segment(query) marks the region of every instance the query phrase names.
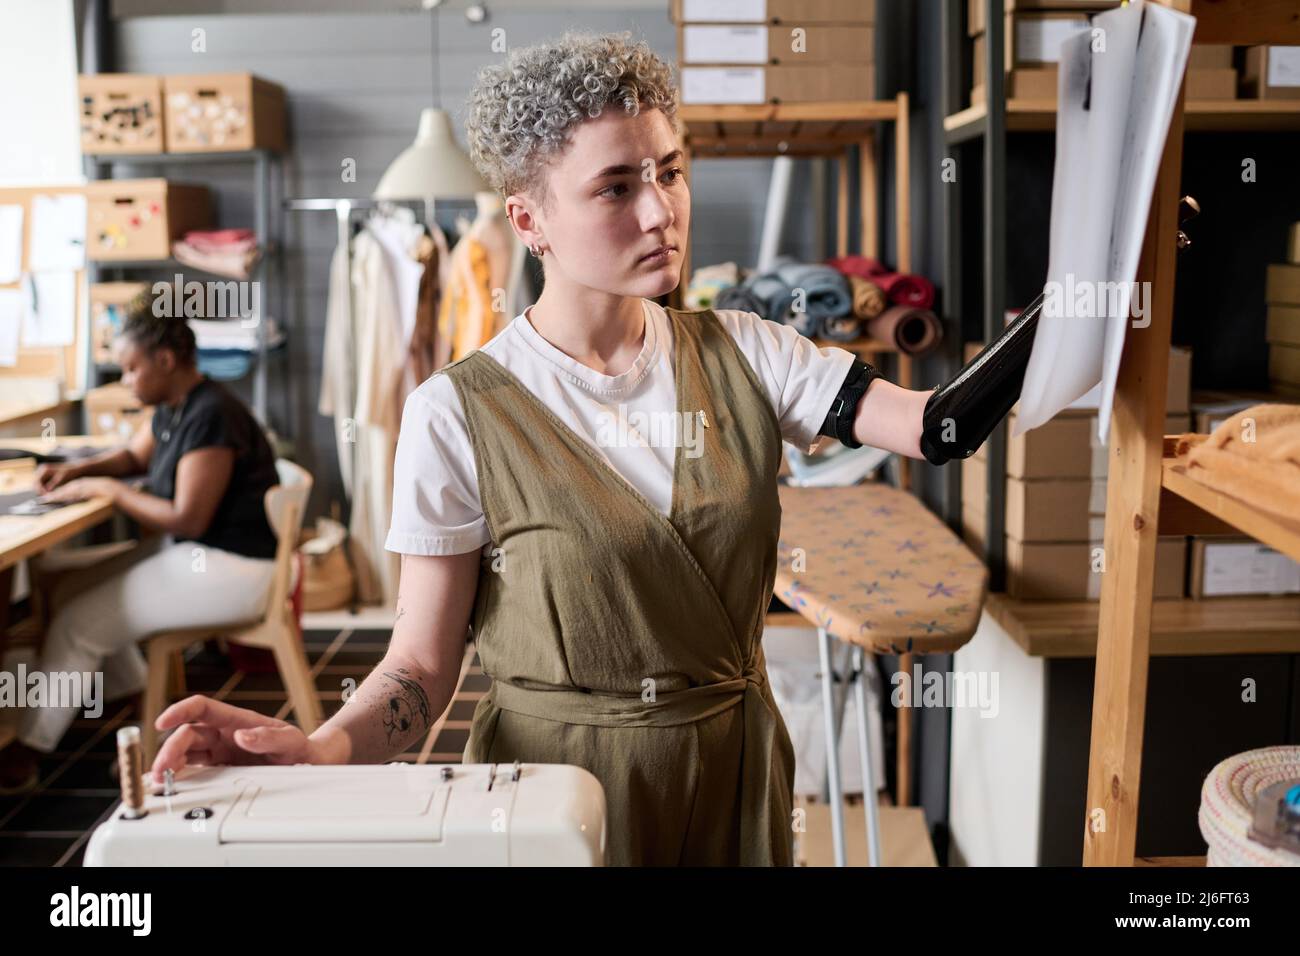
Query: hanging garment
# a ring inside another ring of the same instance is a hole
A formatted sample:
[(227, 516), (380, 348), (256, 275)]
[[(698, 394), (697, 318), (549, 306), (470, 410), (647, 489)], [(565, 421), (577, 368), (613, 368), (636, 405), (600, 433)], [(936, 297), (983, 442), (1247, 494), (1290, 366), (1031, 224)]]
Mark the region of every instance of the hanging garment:
[(443, 296), (437, 333), (450, 343), (450, 359), (454, 361), (485, 344), (496, 332), (496, 322), (492, 307), (491, 268), (487, 252), (482, 243), (467, 234), (452, 250), (449, 284)]
[(794, 750), (770, 690), (761, 643), (764, 615), (772, 595), (780, 517), (776, 478), (783, 441), (780, 424), (758, 375), (711, 312), (683, 314), (670, 309), (680, 414), (704, 416), (702, 455), (676, 453), (671, 508), (667, 517), (608, 465), (515, 377), (486, 353), (473, 353), (445, 369), (469, 418), (486, 519), (502, 563), (483, 562), (472, 621), (480, 657), (494, 685), (476, 707), (464, 760), (468, 762), (558, 762), (588, 768), (604, 786), (609, 824), (608, 862), (617, 865), (712, 864), (791, 865)]
[(358, 593), (361, 601), (389, 603), (395, 600), (400, 566), (397, 557), (383, 548), (385, 532), (391, 519), (392, 471), (404, 395), (402, 385), (411, 333), (415, 325), (415, 312), (421, 268), (407, 251), (416, 239), (410, 223), (375, 217), (353, 242), (353, 262), (357, 339), (355, 347), (357, 400), (352, 416), (357, 459), (350, 522), (350, 542), (358, 573)]
[(352, 421), (354, 402), (352, 391), (354, 372), (353, 332), (351, 327), (352, 289), (348, 263), (349, 250), (341, 244), (333, 253), (330, 267), (322, 357), (320, 389), (317, 406), (319, 414), (334, 417), (336, 448), (344, 490), (350, 501), (353, 496), (353, 428)]
[(410, 367), (417, 382), (412, 389), (450, 361), (450, 342), (438, 333), (438, 313), (443, 294), (443, 284), (449, 252), (445, 235), (436, 224), (430, 224), (430, 234), (421, 245), (417, 259), (422, 269), (418, 292), (415, 327), (410, 346)]

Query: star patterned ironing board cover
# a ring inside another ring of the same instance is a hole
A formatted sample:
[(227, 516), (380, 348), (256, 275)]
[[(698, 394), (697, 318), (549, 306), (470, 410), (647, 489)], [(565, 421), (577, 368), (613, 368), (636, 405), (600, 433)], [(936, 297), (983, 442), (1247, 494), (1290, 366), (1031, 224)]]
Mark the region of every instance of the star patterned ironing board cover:
[(834, 636), (881, 653), (928, 653), (952, 651), (966, 643), (976, 631), (988, 583), (987, 567), (957, 536), (913, 495), (875, 482), (846, 487), (778, 489), (783, 510), (775, 585), (775, 597), (817, 626), (824, 627)]

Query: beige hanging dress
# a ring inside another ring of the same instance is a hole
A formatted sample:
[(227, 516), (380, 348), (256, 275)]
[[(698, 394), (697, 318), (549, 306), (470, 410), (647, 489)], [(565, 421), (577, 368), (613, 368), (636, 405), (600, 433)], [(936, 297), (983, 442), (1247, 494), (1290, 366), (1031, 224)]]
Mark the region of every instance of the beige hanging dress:
[(775, 412), (748, 362), (712, 312), (667, 310), (673, 328), (678, 412), (691, 416), (697, 446), (677, 441), (670, 515), (660, 512), (495, 359), (478, 350), (446, 366), (467, 415), (484, 514), (494, 547), (481, 566), (472, 624), (482, 665), (494, 683), (475, 711), (464, 761), (560, 763), (585, 767), (603, 784), (607, 805), (607, 862), (612, 865), (791, 865), (794, 749), (769, 687), (760, 637), (773, 586), (781, 515), (776, 480), (782, 441)]

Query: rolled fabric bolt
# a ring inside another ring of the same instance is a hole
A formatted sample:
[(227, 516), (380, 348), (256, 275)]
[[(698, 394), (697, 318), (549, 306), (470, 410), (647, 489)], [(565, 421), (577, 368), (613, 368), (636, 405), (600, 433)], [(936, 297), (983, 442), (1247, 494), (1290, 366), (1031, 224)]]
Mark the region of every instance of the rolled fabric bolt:
[(123, 807), (123, 817), (130, 819), (137, 819), (145, 815), (144, 804), (143, 755), (139, 728), (134, 726), (121, 727), (117, 733), (119, 776)]
[(932, 311), (896, 304), (866, 324), (869, 336), (883, 342), (893, 343), (901, 352), (911, 355), (921, 354), (934, 348), (942, 337), (942, 326)]
[(854, 316), (863, 319), (872, 319), (879, 315), (885, 310), (887, 303), (883, 290), (871, 281), (855, 275), (849, 275), (848, 279), (852, 293), (852, 311)]
[(829, 340), (840, 342), (850, 342), (862, 337), (863, 327), (863, 320), (855, 314), (851, 314), (844, 316), (828, 318), (822, 323), (821, 334)]
[(765, 306), (752, 292), (746, 285), (740, 285), (721, 290), (714, 298), (712, 308), (717, 309), (738, 310), (748, 312), (753, 312), (765, 317)]

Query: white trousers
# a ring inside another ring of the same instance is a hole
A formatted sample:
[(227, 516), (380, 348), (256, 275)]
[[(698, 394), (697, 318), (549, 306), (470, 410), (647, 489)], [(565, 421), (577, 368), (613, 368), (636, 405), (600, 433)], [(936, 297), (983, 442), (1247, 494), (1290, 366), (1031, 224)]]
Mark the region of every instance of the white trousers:
[[(137, 642), (159, 631), (251, 622), (263, 616), (275, 565), (274, 560), (253, 558), (190, 541), (174, 542), (168, 535), (147, 539), (130, 552), (71, 574), (55, 588), (52, 603), (56, 606), (36, 669), (54, 674), (102, 671), (105, 702), (143, 691), (148, 669)], [(24, 709), (17, 738), (31, 749), (52, 752), (85, 704), (74, 702), (67, 705)]]

